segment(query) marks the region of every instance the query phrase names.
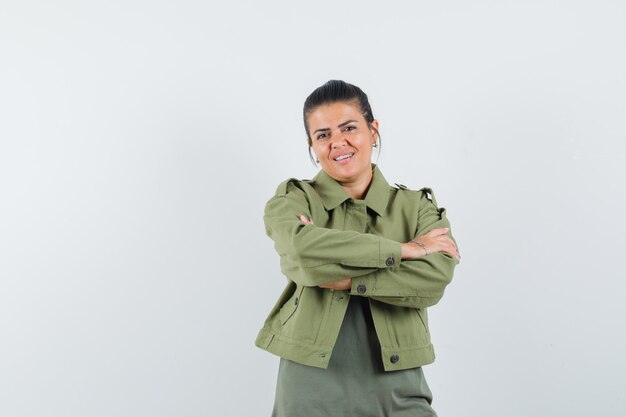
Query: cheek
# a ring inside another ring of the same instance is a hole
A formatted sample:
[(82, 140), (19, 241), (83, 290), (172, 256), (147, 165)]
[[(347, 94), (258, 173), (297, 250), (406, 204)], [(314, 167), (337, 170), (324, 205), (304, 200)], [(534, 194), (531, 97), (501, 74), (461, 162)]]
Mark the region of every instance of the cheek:
[(357, 147), (362, 151), (371, 150), (371, 143), (369, 138), (367, 137), (361, 137), (363, 138), (359, 138)]
[(327, 142), (320, 143), (316, 143), (314, 142), (312, 147), (315, 152), (319, 154), (321, 154), (328, 151), (329, 147), (328, 145), (327, 147)]

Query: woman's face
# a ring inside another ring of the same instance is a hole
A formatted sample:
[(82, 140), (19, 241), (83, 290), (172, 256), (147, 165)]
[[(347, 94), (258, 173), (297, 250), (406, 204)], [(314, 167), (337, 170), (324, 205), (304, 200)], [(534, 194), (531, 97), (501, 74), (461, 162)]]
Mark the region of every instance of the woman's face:
[[(319, 160), (323, 170), (330, 176), (340, 182), (353, 182), (371, 175), (371, 162), (372, 146), (376, 141), (376, 133), (368, 127), (367, 123), (361, 114), (358, 104), (347, 102), (337, 102), (317, 107), (308, 117), (309, 132), (311, 139), (311, 147)], [(378, 121), (373, 119), (372, 126), (378, 129)]]

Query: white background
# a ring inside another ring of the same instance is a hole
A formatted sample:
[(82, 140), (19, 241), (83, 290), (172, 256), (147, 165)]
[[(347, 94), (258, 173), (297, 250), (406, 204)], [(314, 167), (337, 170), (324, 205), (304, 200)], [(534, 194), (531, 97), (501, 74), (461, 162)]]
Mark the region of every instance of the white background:
[(152, 416), (269, 416), (273, 402), (278, 358), (253, 346), (257, 332), (285, 284), (271, 240), (265, 236), (261, 211), (279, 182), (289, 177), (312, 178), (318, 170), (309, 162), (301, 113), (305, 96), (331, 78), (358, 84), (368, 95), (382, 135), (382, 150), (378, 163), (387, 179), (413, 188), (432, 187), (440, 206), (446, 207), (463, 258), (443, 300), (429, 311), (437, 361), (424, 368), (439, 416), (623, 416), (626, 411), (623, 376), (626, 369), (624, 256), (626, 229), (624, 186), (626, 154), (626, 7), (622, 1), (415, 1), (408, 2), (261, 1), (6, 1), (0, 1), (0, 416)]

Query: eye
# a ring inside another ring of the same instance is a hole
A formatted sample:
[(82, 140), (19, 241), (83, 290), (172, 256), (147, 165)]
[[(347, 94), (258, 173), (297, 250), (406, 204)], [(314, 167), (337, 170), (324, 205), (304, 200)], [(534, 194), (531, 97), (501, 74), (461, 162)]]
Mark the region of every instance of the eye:
[(323, 139), (326, 134), (323, 133), (319, 135), (317, 137), (318, 140)]
[(346, 131), (352, 130), (356, 129), (356, 126), (351, 125), (346, 127)]

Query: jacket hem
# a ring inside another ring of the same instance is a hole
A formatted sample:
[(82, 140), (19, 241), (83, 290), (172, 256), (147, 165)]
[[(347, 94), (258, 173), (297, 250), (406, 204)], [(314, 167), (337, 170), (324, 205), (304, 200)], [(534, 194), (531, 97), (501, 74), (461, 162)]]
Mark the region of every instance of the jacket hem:
[(262, 328), (259, 332), (255, 342), (256, 346), (271, 353), (286, 359), (305, 365), (326, 369), (328, 366), (333, 346), (317, 346), (304, 343), (276, 333), (266, 328)]
[[(305, 365), (326, 369), (329, 363), (333, 346), (316, 346), (278, 334), (267, 328), (262, 328), (259, 332), (255, 341), (256, 346), (273, 354), (292, 361)], [(395, 347), (381, 347), (381, 355), (384, 371), (393, 371), (419, 367), (433, 363), (435, 359), (434, 348), (432, 343), (425, 346), (399, 348)]]
[(433, 363), (435, 359), (434, 348), (432, 343), (425, 346), (397, 348), (398, 347), (381, 347), (381, 353), (383, 365), (385, 371), (391, 371), (400, 370), (418, 367)]

